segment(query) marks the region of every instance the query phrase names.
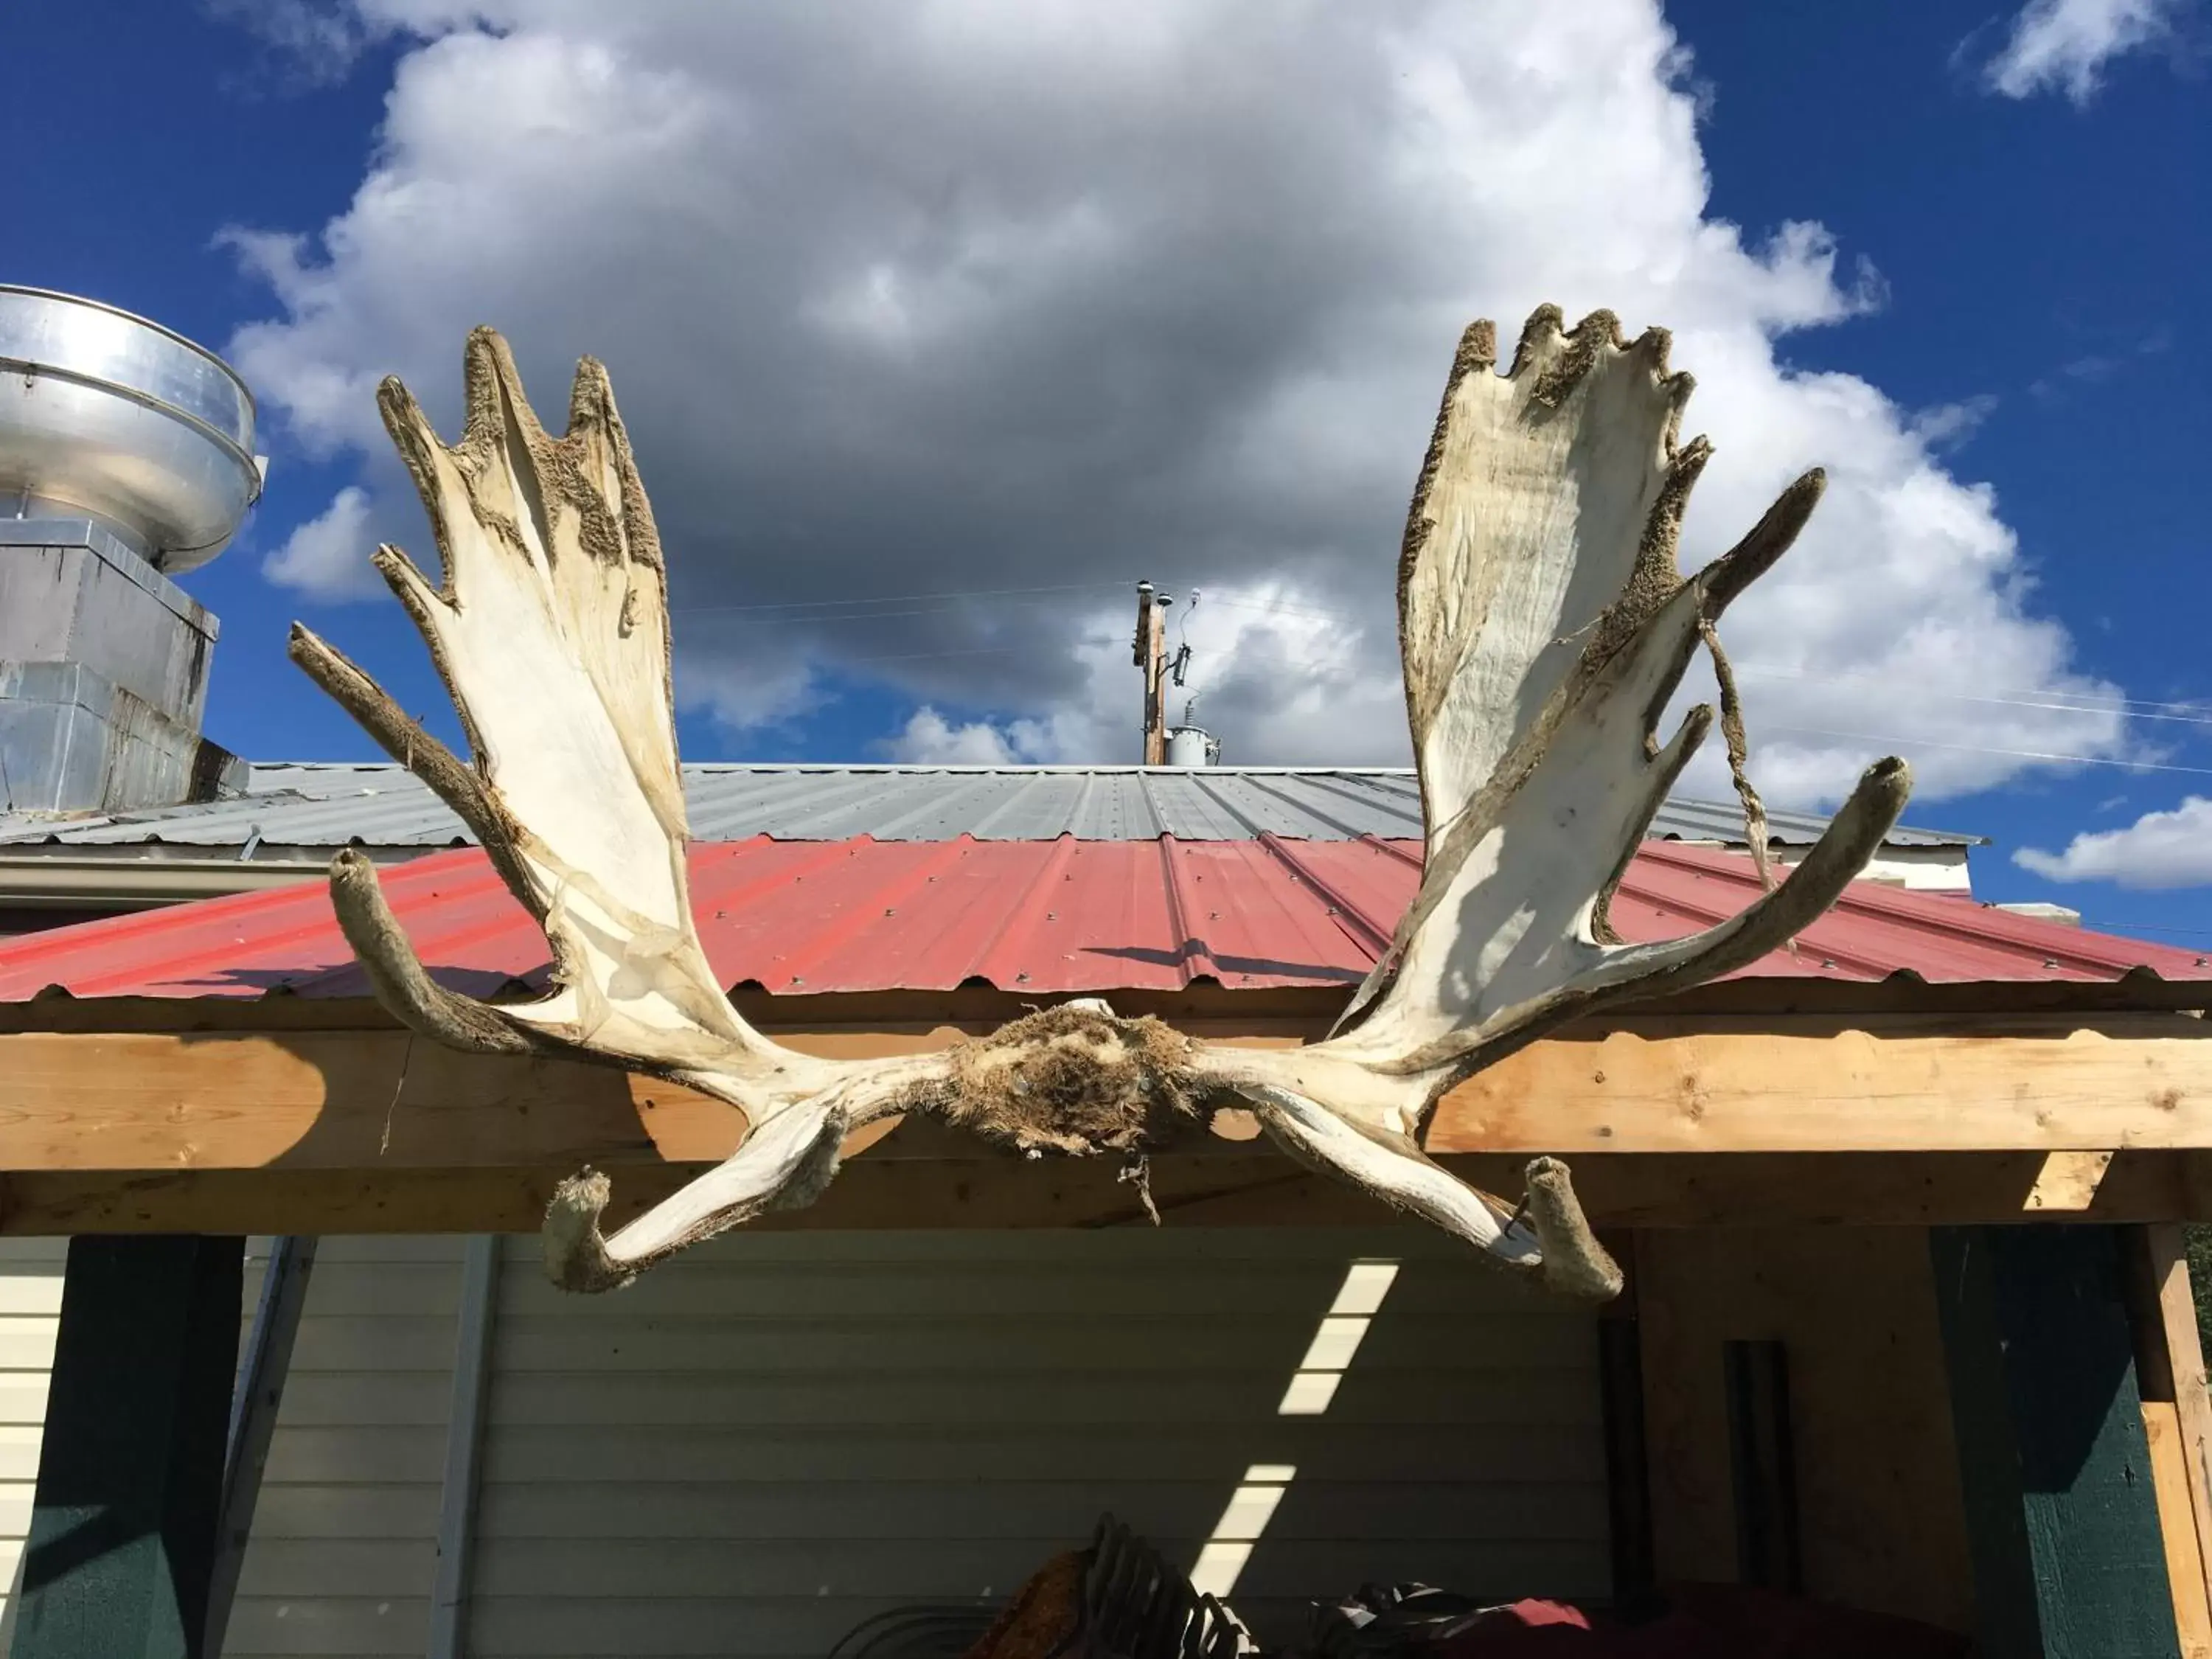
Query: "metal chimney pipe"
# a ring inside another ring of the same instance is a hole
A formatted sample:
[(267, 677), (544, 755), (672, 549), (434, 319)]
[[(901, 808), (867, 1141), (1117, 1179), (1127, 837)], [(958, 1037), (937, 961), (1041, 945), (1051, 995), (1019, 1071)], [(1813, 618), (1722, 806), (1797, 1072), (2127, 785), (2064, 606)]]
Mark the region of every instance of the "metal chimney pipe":
[(266, 463), (254, 453), (255, 402), (240, 378), (213, 354), (158, 325), (96, 301), (35, 289), (0, 285), (0, 811), (59, 812), (143, 808), (203, 798), (242, 774), (242, 764), (199, 735), (216, 620), (170, 579), (212, 560), (228, 544), (261, 492)]
[(13, 519), (91, 517), (156, 569), (172, 576), (209, 562), (226, 545), (261, 492), (264, 467), (254, 453), (256, 405), (243, 380), (215, 355), (160, 325), (98, 302), (36, 289), (0, 285), (0, 514)]

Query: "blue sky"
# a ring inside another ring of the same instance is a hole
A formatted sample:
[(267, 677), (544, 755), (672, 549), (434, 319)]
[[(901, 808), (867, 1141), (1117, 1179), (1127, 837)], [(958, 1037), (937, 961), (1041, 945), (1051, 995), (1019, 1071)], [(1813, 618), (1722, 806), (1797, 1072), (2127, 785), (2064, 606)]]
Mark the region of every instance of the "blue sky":
[[(1871, 753), (1897, 746), (1932, 783), (1913, 818), (1995, 836), (1975, 871), (1984, 897), (2057, 899), (2112, 928), (2212, 943), (2212, 811), (2035, 872), (2011, 860), (2212, 796), (2203, 517), (2191, 491), (2212, 416), (2197, 343), (2212, 243), (2202, 6), (2101, 0), (2045, 4), (2039, 38), (2009, 8), (1893, 1), (1850, 7), (1595, 4), (1571, 43), (1406, 8), (1370, 82), (1347, 69), (1343, 15), (1263, 40), (1251, 86), (1206, 81), (1217, 40), (1177, 17), (1130, 59), (1011, 25), (873, 64), (822, 25), (659, 12), (619, 28), (559, 0), (487, 6), (488, 30), (395, 1), (356, 9), (229, 0), (216, 8), (39, 7), (10, 17), (11, 57), (28, 82), (72, 83), (97, 62), (103, 118), (61, 124), (18, 99), (0, 111), (17, 169), (6, 279), (101, 297), (230, 352), (262, 392), (270, 490), (240, 544), (189, 584), (222, 618), (210, 733), (252, 756), (343, 757), (368, 746), (283, 659), (285, 624), (301, 615), (370, 663), (411, 708), (443, 705), (399, 616), (348, 576), (374, 534), (430, 552), (356, 398), (323, 407), (314, 388), (398, 369), (438, 413), (467, 322), (494, 320), (514, 336), (541, 404), (579, 350), (608, 358), (665, 523), (708, 550), (676, 572), (684, 743), (696, 758), (1123, 758), (1135, 677), (1111, 678), (1130, 577), (1209, 587), (1191, 635), (1212, 671), (1204, 708), (1234, 758), (1391, 759), (1386, 583), (1358, 561), (1389, 550), (1433, 403), (1441, 319), (1556, 298), (1674, 325), (1721, 457), (1699, 505), (1740, 518), (1801, 415), (1816, 459), (1847, 469), (1802, 586), (1733, 633), (1748, 676), (1753, 734), (1779, 799), (1831, 798)], [(1557, 253), (1518, 179), (1606, 177), (1586, 248)], [(1466, 240), (1415, 280), (1375, 270), (1395, 191), (1412, 225), (1461, 216)], [(2172, 872), (2158, 890), (2051, 878), (2148, 859)], [(1381, 99), (1427, 150), (1359, 149)], [(985, 82), (1006, 118), (975, 117), (977, 76), (1004, 59), (1042, 99)], [(1048, 397), (1073, 326), (1085, 398)], [(834, 484), (779, 493), (816, 453), (835, 457)], [(1431, 174), (1439, 134), (1465, 137), (1469, 166)], [(1942, 672), (1945, 617), (1976, 665)], [(1247, 155), (1255, 131), (1295, 165)], [(1506, 64), (1546, 98), (1516, 103)], [(976, 594), (931, 610), (896, 596)], [(1909, 561), (1946, 564), (1922, 593)], [(1309, 681), (1333, 713), (1297, 712)]]

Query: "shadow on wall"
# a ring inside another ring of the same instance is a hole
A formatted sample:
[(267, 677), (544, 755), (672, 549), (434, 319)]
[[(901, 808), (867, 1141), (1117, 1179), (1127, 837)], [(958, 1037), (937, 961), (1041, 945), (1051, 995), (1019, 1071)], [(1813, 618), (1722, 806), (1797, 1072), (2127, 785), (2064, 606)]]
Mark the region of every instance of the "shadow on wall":
[(7, 1592), (5, 1605), (0, 1607), (0, 1656), (12, 1653), (19, 1605), (22, 1593), (25, 1564), (29, 1552), (26, 1549), (18, 1553), (14, 1575)]

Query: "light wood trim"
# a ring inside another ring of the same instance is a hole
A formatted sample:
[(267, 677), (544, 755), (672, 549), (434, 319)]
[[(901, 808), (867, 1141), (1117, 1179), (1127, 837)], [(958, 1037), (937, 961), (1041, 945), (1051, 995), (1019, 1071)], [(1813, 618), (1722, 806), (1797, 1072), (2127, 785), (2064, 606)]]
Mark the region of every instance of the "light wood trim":
[[(2181, 1227), (2160, 1223), (2130, 1229), (2125, 1232), (2124, 1287), (2134, 1340), (2143, 1423), (2176, 1630), (2185, 1659), (2212, 1659), (2212, 1520), (2206, 1478), (2208, 1400)], [(2185, 1192), (2192, 1189), (2192, 1171), (2178, 1166), (2175, 1174)]]
[(2036, 1182), (2023, 1206), (2026, 1211), (2078, 1213), (2089, 1208), (2118, 1152), (2107, 1150), (2096, 1152), (2059, 1151), (2045, 1153)]
[(1476, 1074), (1441, 1102), (1426, 1137), (1431, 1151), (1602, 1152), (2080, 1151), (2212, 1146), (2212, 1031), (2189, 1016), (2153, 1015), (2068, 1030), (2033, 1019), (1960, 1035), (1904, 1026), (1670, 1034), (1628, 1029), (1588, 1039), (1564, 1038), (1534, 1044)]
[[(2142, 1235), (2159, 1336), (2162, 1341), (2176, 1419), (2176, 1471), (2181, 1480), (2193, 1527), (2198, 1571), (2197, 1585), (2201, 1599), (2212, 1607), (2212, 1407), (2187, 1259), (2184, 1229), (2177, 1224), (2165, 1223), (2145, 1226)], [(2205, 1634), (2208, 1649), (2212, 1650), (2212, 1627)]]
[(2150, 1458), (2152, 1479), (2183, 1659), (2212, 1659), (2212, 1605), (2208, 1605), (2203, 1559), (2188, 1492), (2187, 1452), (2174, 1401), (2145, 1399), (2141, 1407)]

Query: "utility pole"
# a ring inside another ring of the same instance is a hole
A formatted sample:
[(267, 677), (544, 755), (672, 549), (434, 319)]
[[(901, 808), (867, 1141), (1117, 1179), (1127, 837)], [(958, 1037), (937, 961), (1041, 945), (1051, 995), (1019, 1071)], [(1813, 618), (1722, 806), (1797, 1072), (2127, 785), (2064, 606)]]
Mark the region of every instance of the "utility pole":
[(1149, 580), (1138, 583), (1138, 609), (1133, 659), (1144, 673), (1144, 691), (1141, 764), (1147, 766), (1164, 766), (1166, 747), (1164, 708), (1165, 671), (1164, 629), (1165, 609), (1174, 602), (1170, 596), (1156, 595), (1153, 585)]

